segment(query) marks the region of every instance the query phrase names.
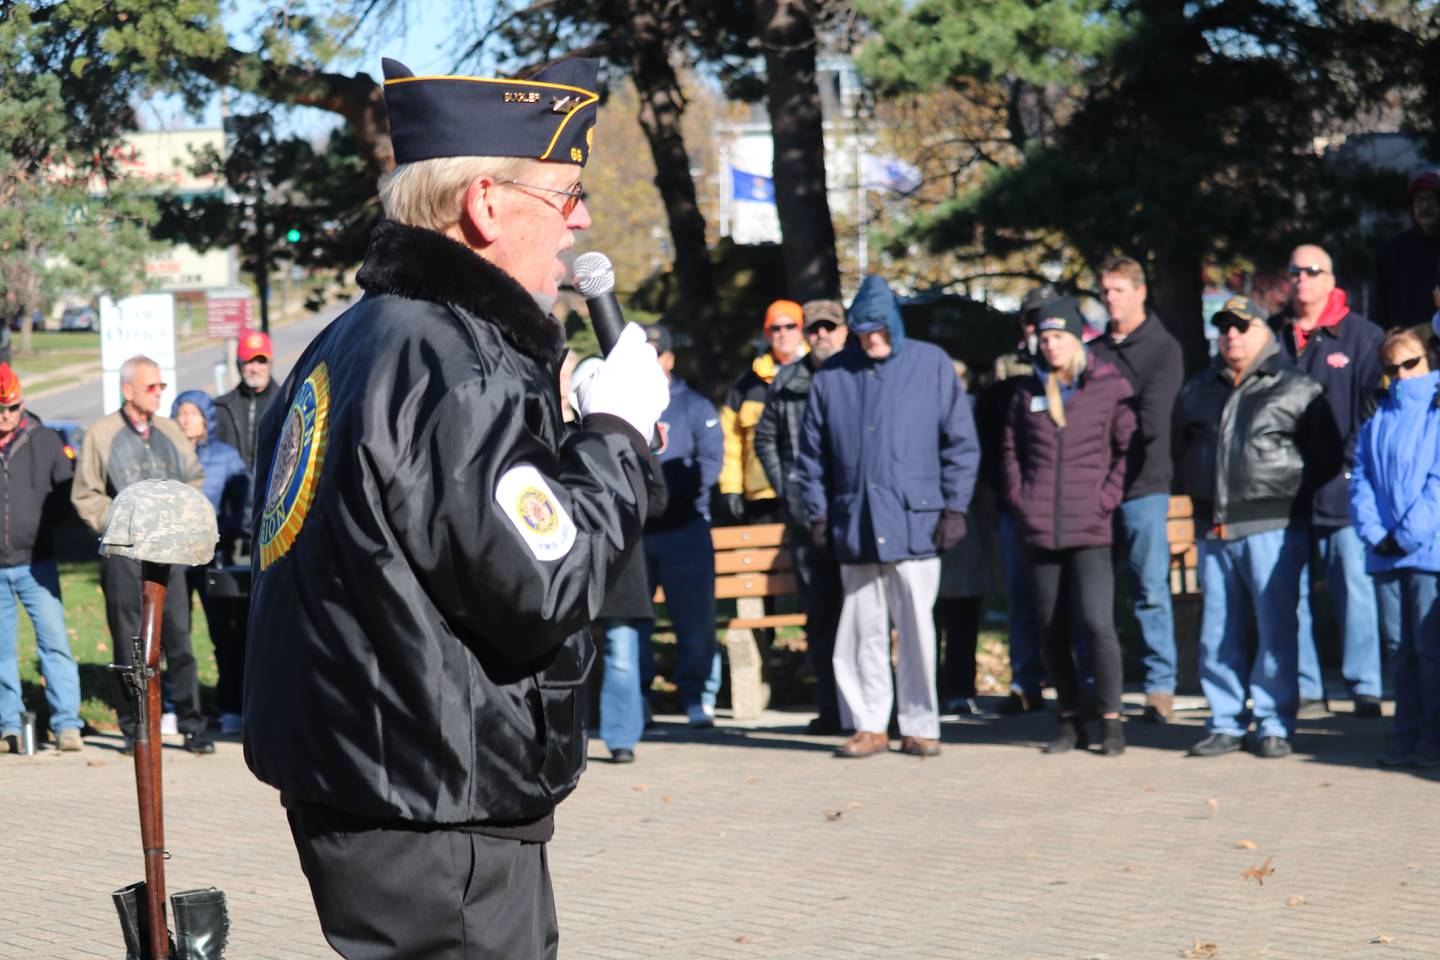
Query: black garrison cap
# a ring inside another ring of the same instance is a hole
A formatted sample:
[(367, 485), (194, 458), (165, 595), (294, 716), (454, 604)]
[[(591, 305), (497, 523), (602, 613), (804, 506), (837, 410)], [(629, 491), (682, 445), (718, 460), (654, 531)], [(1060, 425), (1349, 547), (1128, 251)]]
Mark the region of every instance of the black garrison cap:
[(526, 80), (461, 76), (416, 76), (400, 62), (384, 58), (384, 93), (397, 165), (432, 158), (467, 156), (521, 157), (584, 165), (589, 156), (597, 112), (597, 59), (574, 58), (556, 63)]

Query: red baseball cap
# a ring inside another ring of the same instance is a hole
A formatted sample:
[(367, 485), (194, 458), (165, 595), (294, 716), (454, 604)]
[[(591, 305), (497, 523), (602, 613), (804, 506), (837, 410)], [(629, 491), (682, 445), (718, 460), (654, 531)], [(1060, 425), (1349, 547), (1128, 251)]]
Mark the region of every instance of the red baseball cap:
[(270, 360), (273, 356), (271, 340), (267, 334), (257, 331), (247, 331), (239, 340), (237, 354), (239, 362), (244, 363), (260, 357)]
[(9, 405), (19, 402), (21, 398), (21, 384), (18, 377), (7, 362), (0, 362), (0, 404)]

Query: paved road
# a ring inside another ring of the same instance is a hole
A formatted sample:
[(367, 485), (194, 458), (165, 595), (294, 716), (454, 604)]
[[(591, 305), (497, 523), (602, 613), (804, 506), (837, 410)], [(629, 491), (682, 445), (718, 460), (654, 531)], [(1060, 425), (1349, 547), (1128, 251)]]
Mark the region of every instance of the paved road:
[[(1122, 759), (1039, 754), (1053, 722), (1042, 716), (945, 723), (945, 754), (929, 761), (894, 754), (860, 761), (832, 760), (833, 739), (804, 737), (802, 715), (769, 714), (759, 723), (698, 734), (668, 722), (640, 747), (636, 765), (611, 767), (597, 745), (579, 792), (561, 807), (550, 855), (561, 922), (561, 958), (995, 958), (999, 960), (1146, 960), (1187, 956), (1318, 960), (1440, 956), (1440, 833), (1435, 826), (1440, 780), (1372, 767), (1387, 723), (1336, 717), (1304, 724), (1293, 758), (1264, 762), (1246, 754), (1192, 761), (1178, 751), (1199, 736), (1197, 714), (1169, 728), (1127, 724), (1132, 746)], [(142, 876), (131, 769), (114, 754), (114, 738), (92, 737), (84, 754), (0, 758), (0, 864), (0, 959), (119, 958), (121, 940), (107, 892)], [(164, 777), (171, 888), (217, 885), (226, 891), (233, 912), (231, 959), (329, 957), (274, 792), (250, 778), (233, 740), (205, 759), (168, 749)]]
[[(86, 426), (103, 414), (99, 364), (96, 360), (93, 380), (59, 390), (38, 395), (26, 401), (43, 419), (52, 421), (71, 420)], [(346, 301), (331, 306), (315, 314), (310, 314), (295, 322), (274, 328), (272, 339), (276, 353), (273, 375), (277, 382), (282, 382), (296, 359), (318, 332), (349, 305)], [(216, 395), (215, 365), (224, 361), (224, 343), (217, 343), (177, 357), (178, 392), (188, 389), (200, 389)]]

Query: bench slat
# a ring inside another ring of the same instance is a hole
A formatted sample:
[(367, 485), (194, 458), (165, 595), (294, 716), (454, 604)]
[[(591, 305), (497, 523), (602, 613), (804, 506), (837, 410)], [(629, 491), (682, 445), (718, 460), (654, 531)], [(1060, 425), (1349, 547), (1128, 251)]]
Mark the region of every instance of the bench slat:
[(712, 542), (716, 551), (763, 547), (778, 547), (782, 544), (786, 528), (784, 524), (760, 524), (735, 527), (717, 527), (712, 529)]
[(802, 613), (794, 614), (780, 614), (755, 618), (735, 618), (730, 620), (727, 625), (729, 629), (755, 629), (791, 626), (800, 627), (806, 626), (806, 616)]
[(1172, 545), (1183, 543), (1193, 543), (1195, 539), (1195, 530), (1193, 518), (1176, 518), (1172, 517), (1167, 520), (1167, 538)]
[(795, 593), (797, 589), (796, 578), (791, 574), (740, 574), (717, 576), (715, 582), (715, 596), (719, 599), (725, 599), (754, 596), (775, 596)]
[(763, 548), (720, 552), (715, 553), (716, 574), (790, 571), (792, 567), (790, 552), (779, 548)]

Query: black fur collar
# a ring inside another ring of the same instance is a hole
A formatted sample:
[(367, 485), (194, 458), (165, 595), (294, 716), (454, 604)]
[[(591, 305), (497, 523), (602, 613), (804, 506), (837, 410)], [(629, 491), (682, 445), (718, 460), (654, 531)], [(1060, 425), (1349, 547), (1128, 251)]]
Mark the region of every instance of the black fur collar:
[(493, 325), (516, 350), (544, 364), (558, 362), (565, 350), (565, 333), (558, 321), (542, 312), (532, 296), (509, 275), (463, 245), (439, 233), (382, 219), (373, 230), (364, 263), (357, 274), (357, 283), (369, 293), (435, 302), (459, 307), (477, 319)]

